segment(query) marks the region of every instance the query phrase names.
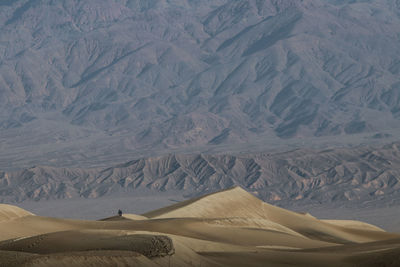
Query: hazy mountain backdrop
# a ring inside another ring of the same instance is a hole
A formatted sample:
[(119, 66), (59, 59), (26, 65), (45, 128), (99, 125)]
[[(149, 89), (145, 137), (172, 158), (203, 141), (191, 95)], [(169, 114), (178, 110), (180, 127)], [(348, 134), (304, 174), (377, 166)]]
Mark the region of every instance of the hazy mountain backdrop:
[[(41, 198), (53, 194), (61, 197), (78, 196), (102, 196), (114, 188), (145, 187), (160, 190), (173, 189), (199, 191), (215, 190), (233, 185), (235, 180), (269, 200), (284, 198), (313, 198), (316, 188), (344, 180), (347, 190), (338, 185), (330, 188), (342, 193), (320, 194), (317, 198), (321, 200), (334, 197), (350, 199), (363, 196), (384, 194), (395, 177), (382, 169), (395, 159), (369, 159), (369, 154), (353, 152), (354, 165), (340, 159), (337, 166), (323, 162), (315, 168), (309, 160), (305, 167), (299, 162), (283, 164), (282, 161), (297, 158), (291, 153), (289, 159), (277, 157), (257, 160), (252, 156), (243, 159), (228, 155), (233, 151), (259, 152), (299, 145), (312, 146), (329, 146), (396, 142), (400, 128), (400, 0), (88, 0), (1, 0), (0, 5), (0, 168), (5, 171), (1, 177), (3, 200), (15, 195), (14, 199)], [(120, 167), (103, 169), (142, 156), (164, 155), (172, 151), (186, 154), (134, 161)], [(162, 175), (151, 168), (149, 162), (163, 165)], [(53, 169), (30, 168), (33, 164), (57, 167), (52, 177)], [(205, 152), (220, 152), (225, 156), (200, 156)], [(357, 190), (360, 185), (370, 188), (360, 194)], [(305, 152), (316, 160), (321, 158), (314, 152)], [(107, 172), (123, 171), (116, 177)], [(373, 160), (372, 165), (363, 165), (365, 160)], [(399, 165), (391, 165), (397, 175)], [(60, 167), (76, 168), (61, 171)], [(275, 189), (267, 194), (266, 187)], [(393, 147), (390, 153), (399, 153)], [(287, 191), (280, 192), (279, 185)], [(359, 168), (359, 176), (353, 174)]]

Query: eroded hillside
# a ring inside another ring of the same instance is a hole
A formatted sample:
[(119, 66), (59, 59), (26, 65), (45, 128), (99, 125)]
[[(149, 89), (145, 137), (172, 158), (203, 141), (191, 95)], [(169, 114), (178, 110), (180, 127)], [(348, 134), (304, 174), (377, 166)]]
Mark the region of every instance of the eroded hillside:
[(231, 155), (175, 154), (150, 158), (143, 158), (107, 168), (83, 169), (38, 166), (18, 171), (8, 172), (0, 172), (0, 200), (10, 202), (28, 200), (83, 198), (94, 198), (106, 196), (116, 196), (123, 193), (143, 192), (147, 190), (149, 194), (167, 191), (193, 196), (228, 188), (239, 185), (266, 201), (274, 203), (314, 203), (322, 203), (326, 204), (344, 201), (348, 203), (361, 204), (365, 202), (375, 202), (382, 206), (395, 202), (399, 197), (400, 158), (399, 143), (376, 148), (368, 147), (321, 150), (297, 150), (286, 152), (263, 154)]

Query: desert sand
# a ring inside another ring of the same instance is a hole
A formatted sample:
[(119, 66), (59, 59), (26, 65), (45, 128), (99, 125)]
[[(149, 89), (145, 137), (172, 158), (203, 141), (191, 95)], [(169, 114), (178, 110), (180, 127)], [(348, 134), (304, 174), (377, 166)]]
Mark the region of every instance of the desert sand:
[(106, 218), (97, 221), (62, 219), (38, 216), (15, 206), (0, 204), (0, 266), (167, 266), (400, 266), (400, 234), (387, 232), (380, 228), (363, 222), (344, 220), (320, 220), (307, 213), (298, 213), (267, 204), (239, 187), (230, 189), (187, 201), (140, 215), (128, 214)]

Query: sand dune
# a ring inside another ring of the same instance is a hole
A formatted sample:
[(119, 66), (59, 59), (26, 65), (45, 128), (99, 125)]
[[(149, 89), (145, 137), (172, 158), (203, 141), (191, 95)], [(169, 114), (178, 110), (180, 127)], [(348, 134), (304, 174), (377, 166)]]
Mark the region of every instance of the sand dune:
[[(235, 187), (221, 192), (196, 199), (184, 202), (144, 214), (144, 216), (151, 218), (172, 218), (187, 217), (210, 218), (226, 218), (235, 217), (264, 219), (275, 224), (303, 235), (314, 239), (326, 241), (332, 241), (336, 243), (361, 242), (372, 241), (377, 238), (388, 239), (391, 235), (384, 232), (380, 234), (375, 234), (371, 240), (369, 231), (378, 230), (371, 227), (362, 227), (353, 230), (349, 223), (327, 222), (319, 220), (307, 214), (303, 214), (286, 210), (266, 203), (255, 197), (239, 187)], [(277, 230), (276, 227), (271, 225), (271, 230)]]
[[(10, 255), (9, 261), (2, 260), (0, 266), (21, 266), (52, 267), (89, 266), (135, 266), (158, 267), (160, 266), (154, 263), (149, 259), (142, 255), (134, 252), (120, 251), (89, 251), (87, 252), (68, 252), (57, 254), (44, 255), (30, 254), (23, 254), (22, 253)], [(23, 258), (20, 258), (22, 254)]]
[(0, 204), (0, 222), (5, 221), (12, 220), (17, 218), (21, 218), (21, 217), (33, 215), (33, 214), (27, 211), (15, 206), (3, 204)]
[(389, 264), (400, 263), (396, 255), (400, 250), (400, 235), (386, 232), (378, 227), (361, 222), (340, 220), (320, 220), (310, 215), (290, 211), (267, 204), (240, 188), (236, 187), (231, 189), (183, 202), (141, 215), (129, 214), (109, 217), (98, 221), (72, 220), (36, 216), (17, 207), (6, 205), (0, 205), (0, 266), (176, 266), (340, 266), (365, 266), (381, 263)]
[(45, 254), (62, 253), (66, 251), (78, 251), (101, 250), (135, 251), (149, 258), (171, 255), (175, 252), (171, 239), (164, 235), (135, 234), (131, 234), (127, 232), (116, 230), (112, 231), (102, 230), (80, 230), (78, 231), (64, 231), (11, 240), (0, 243), (0, 250), (26, 252), (40, 254)]
[(130, 220), (147, 220), (148, 218), (144, 216), (135, 214), (125, 214), (122, 216), (114, 216), (102, 219), (99, 221), (113, 221)]
[(353, 220), (321, 220), (321, 221), (335, 225), (336, 225), (348, 228), (361, 229), (377, 231), (385, 231), (377, 226), (362, 222)]

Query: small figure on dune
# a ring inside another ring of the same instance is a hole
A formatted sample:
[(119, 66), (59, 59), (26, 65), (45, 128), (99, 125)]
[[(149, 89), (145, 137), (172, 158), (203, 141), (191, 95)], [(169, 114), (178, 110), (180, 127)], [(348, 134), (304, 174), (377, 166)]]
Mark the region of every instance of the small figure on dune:
[(122, 210), (119, 209), (118, 211), (118, 215), (121, 216), (122, 216)]

